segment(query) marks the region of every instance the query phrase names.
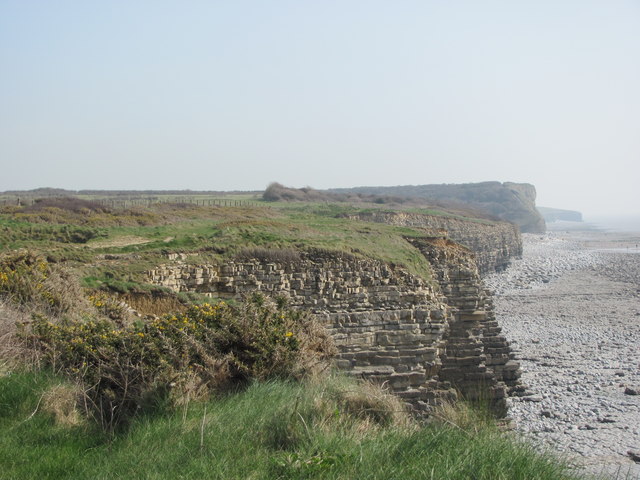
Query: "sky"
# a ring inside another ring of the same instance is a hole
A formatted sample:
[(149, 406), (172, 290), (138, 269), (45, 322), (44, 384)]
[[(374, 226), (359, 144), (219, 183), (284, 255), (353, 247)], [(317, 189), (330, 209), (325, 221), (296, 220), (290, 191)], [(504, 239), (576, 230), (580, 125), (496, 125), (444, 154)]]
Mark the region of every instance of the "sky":
[(294, 187), (337, 187), (498, 181), (529, 182), (538, 190), (538, 205), (579, 210), (587, 214), (640, 215), (640, 6), (639, 0), (397, 1), (360, 0), (96, 1), (0, 0), (0, 191), (44, 187), (75, 189), (263, 190), (272, 180)]

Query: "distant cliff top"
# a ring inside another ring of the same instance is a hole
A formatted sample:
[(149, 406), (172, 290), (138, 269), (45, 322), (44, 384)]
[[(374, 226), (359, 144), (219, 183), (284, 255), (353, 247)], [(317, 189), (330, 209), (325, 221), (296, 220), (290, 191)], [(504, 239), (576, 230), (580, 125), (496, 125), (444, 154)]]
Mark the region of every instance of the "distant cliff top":
[(580, 222), (583, 222), (582, 213), (578, 211), (558, 209), (554, 208), (544, 207), (536, 207), (541, 214), (546, 222), (565, 221)]
[(536, 191), (533, 185), (521, 183), (480, 182), (482, 183), (454, 184), (412, 185), (385, 187), (361, 187), (337, 189), (331, 189), (330, 192), (345, 194), (386, 195), (390, 196), (443, 202), (481, 210), (489, 214), (514, 223), (519, 226), (522, 232), (539, 233), (546, 231), (545, 222), (535, 205)]

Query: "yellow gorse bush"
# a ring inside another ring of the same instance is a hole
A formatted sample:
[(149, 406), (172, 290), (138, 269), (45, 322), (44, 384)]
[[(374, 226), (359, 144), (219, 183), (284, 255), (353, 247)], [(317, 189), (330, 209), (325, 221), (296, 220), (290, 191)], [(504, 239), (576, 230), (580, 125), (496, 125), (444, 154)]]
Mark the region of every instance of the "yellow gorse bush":
[(0, 271), (0, 289), (5, 289), (9, 283), (10, 279), (10, 275), (14, 275), (14, 272), (8, 272)]
[(42, 255), (26, 250), (19, 250), (0, 255), (0, 298), (4, 297), (14, 304), (21, 307), (55, 316), (66, 313), (75, 308), (85, 301), (80, 293), (80, 289), (76, 279), (65, 270), (57, 265), (50, 264)]
[[(311, 367), (310, 359), (324, 363), (333, 352), (333, 346), (326, 332), (305, 313), (288, 308), (283, 301), (274, 302), (260, 295), (255, 295), (237, 306), (232, 306), (224, 302), (191, 306), (183, 313), (165, 316), (148, 321), (139, 320), (131, 325), (118, 325), (115, 321), (105, 317), (81, 321), (53, 322), (43, 317), (36, 318), (25, 335), (42, 352), (47, 363), (67, 375), (82, 381), (87, 387), (87, 392), (97, 416), (108, 425), (113, 425), (129, 418), (147, 398), (160, 392), (179, 391), (181, 384), (195, 375), (201, 387), (209, 391), (216, 390), (234, 382), (273, 377), (298, 377), (305, 374)], [(99, 310), (106, 300), (99, 296), (92, 296), (91, 301)]]
[(12, 302), (21, 305), (40, 305), (51, 309), (62, 304), (57, 286), (48, 282), (51, 273), (49, 264), (43, 257), (27, 251), (18, 251), (3, 255), (0, 259), (0, 294), (9, 297)]
[(97, 292), (88, 296), (88, 299), (92, 305), (96, 308), (99, 313), (108, 317), (111, 319), (116, 320), (126, 318), (127, 314), (126, 310), (127, 308), (124, 303), (102, 292)]

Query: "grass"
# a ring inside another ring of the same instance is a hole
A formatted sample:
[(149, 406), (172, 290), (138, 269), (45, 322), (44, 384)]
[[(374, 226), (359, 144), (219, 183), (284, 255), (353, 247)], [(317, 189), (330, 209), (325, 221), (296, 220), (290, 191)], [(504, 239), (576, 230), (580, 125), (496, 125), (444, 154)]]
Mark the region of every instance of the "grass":
[[(0, 250), (27, 248), (46, 253), (49, 258), (77, 268), (88, 287), (112, 289), (120, 292), (144, 289), (136, 287), (145, 283), (147, 270), (166, 262), (166, 252), (180, 252), (189, 254), (188, 263), (216, 263), (233, 259), (244, 250), (255, 248), (284, 249), (322, 249), (343, 252), (402, 266), (414, 274), (429, 281), (431, 272), (428, 262), (405, 238), (424, 235), (420, 229), (401, 227), (348, 219), (349, 215), (364, 214), (376, 211), (389, 211), (389, 206), (369, 204), (290, 202), (264, 202), (259, 199), (241, 207), (208, 206), (189, 204), (153, 203), (147, 206), (135, 206), (128, 208), (84, 208), (100, 196), (83, 195), (81, 200), (74, 203), (73, 198), (56, 204), (54, 200), (26, 207), (6, 206), (0, 208)], [(459, 212), (410, 207), (409, 211), (430, 215), (442, 215), (460, 219)], [(193, 197), (202, 202), (216, 199), (216, 194)], [(184, 197), (167, 195), (165, 201)], [(241, 198), (230, 194), (229, 199)]]
[(17, 248), (23, 246), (27, 246), (31, 243), (44, 242), (50, 242), (74, 244), (84, 244), (93, 239), (97, 238), (106, 237), (109, 233), (104, 229), (65, 224), (61, 225), (57, 224), (36, 224), (25, 221), (20, 221), (3, 218), (0, 218), (0, 244), (9, 248)]
[(488, 218), (483, 218), (486, 214), (475, 212), (460, 212), (456, 213), (448, 212), (431, 208), (411, 207), (402, 210), (412, 213), (415, 213), (423, 215), (440, 216), (477, 223), (488, 225), (494, 225), (497, 221), (502, 221), (498, 219), (492, 220)]
[[(165, 252), (181, 252), (190, 254), (189, 262), (202, 263), (228, 261), (246, 249), (259, 248), (304, 250), (317, 248), (348, 253), (403, 266), (411, 272), (428, 280), (431, 276), (428, 261), (402, 237), (422, 235), (420, 230), (347, 219), (346, 214), (373, 210), (341, 204), (298, 204), (277, 203), (267, 206), (221, 207), (214, 208), (190, 205), (155, 204), (150, 207), (90, 212), (67, 211), (57, 208), (23, 212), (17, 207), (5, 207), (0, 216), (0, 250), (28, 248), (47, 253), (49, 257), (76, 267), (86, 279), (84, 285), (132, 289), (137, 284), (144, 283), (146, 271), (166, 261)], [(109, 262), (102, 259), (105, 255), (110, 256)]]
[(86, 425), (79, 426), (57, 425), (52, 415), (44, 411), (42, 400), (47, 390), (59, 385), (61, 381), (53, 376), (40, 373), (14, 373), (0, 378), (0, 429), (4, 432), (0, 439), (0, 477), (4, 479), (35, 478), (73, 478), (77, 471), (78, 461), (83, 452), (104, 445), (106, 438), (101, 432)]
[(47, 391), (61, 383), (51, 374), (15, 373), (0, 378), (0, 477), (7, 479), (35, 478), (78, 479), (142, 478), (149, 479), (179, 478), (186, 479), (423, 479), (575, 479), (562, 464), (488, 425), (472, 429), (444, 424), (419, 427), (393, 412), (395, 403), (384, 400), (378, 405), (383, 415), (376, 417), (375, 392), (341, 377), (308, 383), (276, 382), (256, 383), (245, 390), (203, 403), (190, 402), (176, 411), (138, 418), (126, 432), (107, 436), (86, 423), (78, 425), (60, 424), (42, 399)]

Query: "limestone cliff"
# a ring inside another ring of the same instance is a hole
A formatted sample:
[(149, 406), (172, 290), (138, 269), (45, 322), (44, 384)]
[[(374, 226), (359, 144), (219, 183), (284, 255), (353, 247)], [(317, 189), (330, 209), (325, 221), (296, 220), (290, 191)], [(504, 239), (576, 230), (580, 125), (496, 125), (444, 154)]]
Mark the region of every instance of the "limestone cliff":
[(522, 232), (541, 233), (545, 231), (545, 221), (535, 207), (536, 191), (534, 185), (519, 183), (482, 182), (480, 183), (429, 185), (411, 185), (388, 187), (361, 187), (346, 189), (332, 189), (331, 192), (342, 193), (351, 192), (355, 193), (384, 195), (424, 199), (436, 202), (447, 202), (451, 204), (465, 205), (482, 210), (503, 220), (512, 222), (519, 226)]
[(490, 304), (482, 289), (473, 253), (446, 240), (425, 238), (410, 240), (432, 263), (438, 285), (430, 283), (400, 267), (346, 254), (315, 250), (303, 251), (298, 260), (275, 262), (255, 260), (214, 265), (192, 265), (176, 259), (149, 272), (149, 281), (179, 291), (196, 291), (218, 297), (236, 297), (255, 291), (288, 297), (292, 306), (307, 309), (323, 321), (334, 337), (340, 352), (335, 365), (352, 374), (384, 383), (418, 412), (426, 413), (444, 398), (454, 399), (458, 390), (466, 396), (488, 398), (497, 414), (504, 414), (505, 381), (517, 377), (517, 365), (510, 362), (508, 347), (495, 324)]
[(449, 382), (468, 400), (486, 400), (495, 413), (506, 414), (506, 397), (508, 392), (518, 388), (520, 373), (519, 366), (496, 320), (491, 296), (483, 287), (474, 256), (469, 250), (445, 238), (410, 239), (430, 261), (451, 312), (448, 328), (443, 339), (442, 365), (439, 375), (440, 380)]
[(481, 274), (504, 270), (508, 266), (511, 259), (522, 255), (522, 239), (517, 227), (507, 222), (474, 221), (469, 219), (395, 211), (388, 212), (382, 211), (371, 211), (369, 212), (349, 215), (349, 218), (401, 226), (423, 228), (430, 236), (441, 236), (444, 232), (452, 240), (470, 249), (475, 255), (475, 259)]

